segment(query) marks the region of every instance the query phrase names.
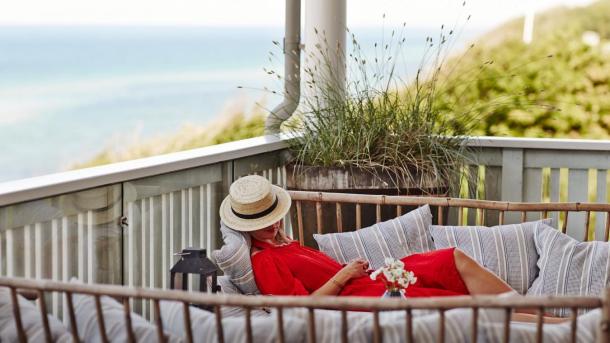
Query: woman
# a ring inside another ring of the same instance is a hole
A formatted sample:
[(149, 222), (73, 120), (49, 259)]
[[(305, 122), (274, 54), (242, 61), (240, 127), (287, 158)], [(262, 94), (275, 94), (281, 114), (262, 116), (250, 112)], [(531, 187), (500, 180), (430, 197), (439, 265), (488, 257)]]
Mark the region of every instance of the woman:
[[(229, 194), (221, 204), (220, 215), (225, 225), (235, 230), (249, 233), (252, 243), (251, 258), (253, 271), (257, 285), (261, 293), (268, 295), (311, 295), (368, 296), (379, 297), (384, 293), (385, 287), (381, 281), (372, 280), (369, 276), (369, 263), (361, 259), (352, 261), (345, 265), (341, 265), (320, 251), (303, 246), (286, 236), (282, 226), (282, 219), (290, 209), (291, 201), (289, 194), (281, 188), (273, 185), (263, 177), (253, 175), (240, 178), (231, 185)], [(407, 256), (401, 259), (405, 264), (406, 269), (414, 272), (418, 282), (408, 288), (407, 297), (416, 297), (498, 294), (513, 291), (509, 285), (458, 249), (451, 248)], [(525, 313), (515, 313), (512, 319), (524, 321), (535, 321), (535, 316)], [(562, 322), (563, 318), (546, 317), (545, 322)]]

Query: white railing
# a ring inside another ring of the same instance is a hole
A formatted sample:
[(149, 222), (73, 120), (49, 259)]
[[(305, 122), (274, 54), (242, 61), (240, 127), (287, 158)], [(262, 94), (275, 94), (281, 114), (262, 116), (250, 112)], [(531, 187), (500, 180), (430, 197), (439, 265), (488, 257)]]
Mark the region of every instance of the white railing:
[[(253, 173), (263, 174), (276, 184), (285, 185), (286, 175), (279, 151), (287, 146), (282, 139), (271, 137), (260, 137), (242, 141), (127, 162), (0, 184), (0, 247), (0, 275), (69, 281), (73, 276), (86, 283), (108, 283), (135, 286), (168, 288), (169, 268), (177, 261), (173, 254), (188, 246), (204, 247), (209, 254), (219, 244), (217, 209), (230, 184), (236, 177)], [(63, 300), (54, 295), (48, 302), (52, 312), (61, 317), (65, 311)], [(135, 309), (150, 316), (150, 303), (134, 303)]]
[[(285, 139), (267, 136), (183, 152), (0, 184), (0, 275), (51, 279), (67, 281), (73, 276), (87, 283), (106, 283), (165, 288), (169, 286), (168, 269), (175, 261), (174, 253), (187, 246), (196, 246), (207, 249), (208, 253), (219, 245), (217, 210), (232, 181), (243, 174), (260, 173), (281, 186), (286, 182), (283, 153), (287, 146)], [(471, 173), (478, 175), (480, 181), (464, 196), (494, 200), (527, 201), (587, 201), (608, 202), (607, 172), (610, 167), (610, 142), (600, 141), (501, 138), (479, 137), (468, 142), (475, 150), (479, 166), (470, 167)], [(567, 220), (568, 233), (581, 239), (584, 216), (571, 215)], [(47, 300), (53, 313), (62, 316), (64, 302), (56, 296)], [(590, 223), (599, 238), (605, 226), (601, 216), (593, 216)], [(150, 303), (134, 303), (135, 309), (150, 316)], [(465, 211), (464, 223), (473, 223), (477, 213)], [(485, 221), (491, 225), (498, 220), (491, 215)], [(505, 221), (519, 221), (518, 215)], [(566, 218), (558, 215), (556, 219), (562, 222)]]
[[(469, 197), (477, 197), (490, 200), (500, 200), (534, 202), (546, 201), (593, 202), (608, 203), (609, 197), (607, 184), (610, 165), (610, 141), (506, 138), (494, 137), (481, 137), (473, 142), (480, 167), (471, 169), (472, 174), (481, 173), (476, 195), (472, 189)], [(582, 240), (584, 233), (585, 214), (573, 214), (567, 220), (567, 233)], [(595, 239), (603, 237), (605, 222), (601, 213), (597, 213), (588, 224), (595, 228)], [(563, 225), (564, 216), (555, 215), (556, 225)], [(508, 220), (517, 221), (519, 216), (515, 214)], [(471, 220), (474, 213), (470, 213)]]

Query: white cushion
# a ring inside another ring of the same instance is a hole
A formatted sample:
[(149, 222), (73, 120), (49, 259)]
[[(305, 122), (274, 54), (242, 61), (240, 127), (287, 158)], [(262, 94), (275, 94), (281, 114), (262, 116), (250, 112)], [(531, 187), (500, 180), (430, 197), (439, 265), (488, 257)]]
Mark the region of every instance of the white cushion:
[(356, 258), (362, 258), (369, 261), (371, 268), (376, 269), (384, 265), (384, 261), (386, 257), (401, 258), (416, 253), (425, 252), (435, 249), (428, 228), (433, 220), (429, 205), (425, 205), (399, 217), (358, 230), (345, 233), (313, 234), (320, 250), (343, 265)]
[[(18, 300), (22, 324), (27, 337), (28, 342), (46, 342), (46, 339), (39, 308), (36, 304), (18, 295)], [(5, 287), (0, 287), (0, 342), (19, 342), (18, 337), (11, 299), (10, 289)], [(71, 342), (71, 337), (65, 326), (54, 316), (47, 315), (53, 342)]]
[(538, 272), (537, 264), (538, 254), (534, 242), (535, 228), (544, 223), (551, 224), (552, 219), (546, 219), (539, 221), (490, 227), (476, 226), (441, 226), (433, 225), (429, 227), (436, 249), (441, 249), (453, 247), (457, 247), (479, 263), (505, 281), (520, 294), (524, 294), (532, 284)]
[[(94, 297), (89, 295), (75, 294), (73, 296), (75, 315), (79, 336), (83, 342), (102, 342), (99, 327)], [(128, 342), (123, 305), (112, 298), (103, 295), (101, 302), (106, 334), (109, 341), (114, 342)], [(145, 319), (135, 313), (131, 313), (132, 328), (137, 342), (150, 342), (157, 341), (157, 335), (156, 326), (152, 324)], [(181, 339), (172, 335), (167, 335), (167, 342), (181, 342)]]
[[(220, 286), (220, 293), (225, 294), (232, 294), (243, 295), (243, 293), (233, 284), (228, 276), (224, 275), (218, 277), (217, 280), (218, 286)], [(221, 306), (223, 317), (233, 317), (242, 316), (245, 314), (245, 310), (241, 307), (235, 307), (223, 306), (222, 308)], [(261, 316), (268, 315), (268, 310), (256, 308), (251, 310), (252, 316)], [(208, 289), (210, 289), (212, 285), (208, 285)]]
[[(192, 306), (190, 308), (191, 328), (194, 342), (218, 342), (217, 336), (216, 319), (215, 314)], [(183, 336), (185, 332), (183, 312), (183, 304), (179, 302), (169, 301), (163, 301), (160, 303), (163, 322), (171, 333)], [(271, 316), (260, 316), (252, 315), (252, 327), (253, 341), (259, 343), (270, 342), (276, 342), (278, 334), (277, 322), (275, 315)], [(225, 342), (246, 342), (245, 323), (245, 316), (239, 317), (223, 317), (222, 321), (223, 333)], [(286, 315), (284, 318), (284, 330), (286, 342), (303, 342), (306, 335), (306, 321)]]

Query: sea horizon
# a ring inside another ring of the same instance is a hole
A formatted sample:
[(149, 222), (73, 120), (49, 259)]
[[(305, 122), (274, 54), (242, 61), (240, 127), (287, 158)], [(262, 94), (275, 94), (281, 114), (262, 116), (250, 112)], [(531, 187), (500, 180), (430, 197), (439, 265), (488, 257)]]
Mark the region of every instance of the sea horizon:
[[(283, 70), (281, 50), (272, 43), (283, 38), (283, 27), (230, 27), (143, 25), (132, 26), (80, 25), (0, 25), (0, 145), (5, 153), (0, 156), (0, 182), (42, 175), (66, 170), (75, 164), (89, 160), (106, 147), (173, 134), (186, 125), (204, 126), (222, 114), (223, 108), (237, 101), (250, 108), (264, 97), (270, 107), (281, 99), (253, 89), (281, 89), (281, 85), (263, 71), (263, 67)], [(416, 52), (423, 47), (425, 37), (439, 29), (408, 29), (405, 35), (413, 56), (407, 63), (415, 66), (419, 57)], [(381, 28), (357, 28), (352, 30), (365, 48), (380, 38)], [(461, 43), (476, 35), (475, 30), (467, 32)], [(268, 61), (270, 51), (274, 53), (274, 64)]]

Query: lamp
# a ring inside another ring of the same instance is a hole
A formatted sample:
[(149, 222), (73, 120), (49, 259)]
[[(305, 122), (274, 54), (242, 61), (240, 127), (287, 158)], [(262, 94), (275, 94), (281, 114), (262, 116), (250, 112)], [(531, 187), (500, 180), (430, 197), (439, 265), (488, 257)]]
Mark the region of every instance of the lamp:
[(188, 274), (199, 275), (199, 292), (207, 292), (208, 282), (210, 280), (211, 292), (214, 293), (218, 292), (217, 277), (218, 269), (215, 264), (206, 257), (206, 250), (191, 247), (182, 250), (181, 252), (174, 254), (181, 257), (179, 261), (170, 269), (170, 288), (175, 289), (175, 277), (177, 273), (182, 273), (182, 289), (187, 291), (188, 281)]

